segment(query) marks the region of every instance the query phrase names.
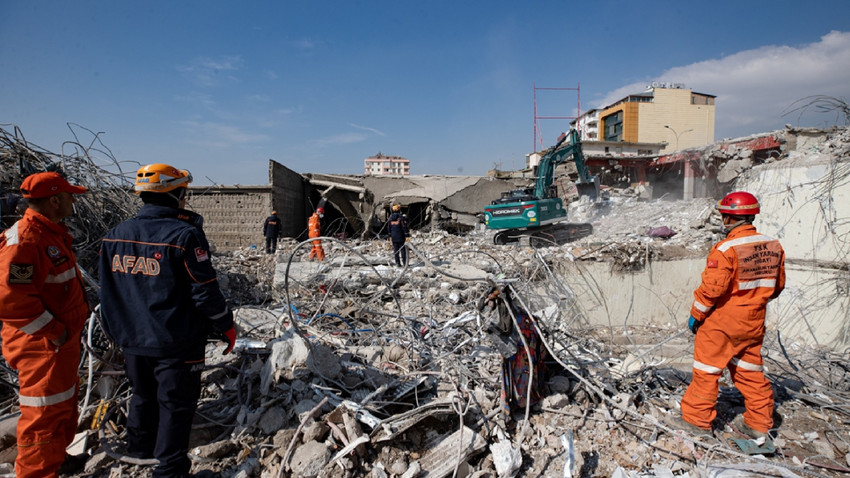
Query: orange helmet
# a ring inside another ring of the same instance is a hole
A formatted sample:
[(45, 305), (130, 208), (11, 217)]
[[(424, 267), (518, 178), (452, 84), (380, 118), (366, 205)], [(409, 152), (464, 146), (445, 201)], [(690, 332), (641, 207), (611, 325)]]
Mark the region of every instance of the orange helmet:
[(747, 192), (741, 191), (737, 191), (728, 194), (721, 200), (717, 203), (717, 208), (720, 213), (739, 216), (757, 215), (760, 211), (760, 206), (758, 201), (755, 196)]
[(392, 210), (396, 212), (400, 211), (401, 207), (399, 204), (395, 204), (392, 206)]
[(188, 184), (192, 182), (192, 175), (186, 170), (179, 170), (169, 165), (160, 163), (144, 165), (137, 172), (134, 189), (136, 193), (147, 192), (163, 193), (172, 191), (178, 188), (188, 188)]

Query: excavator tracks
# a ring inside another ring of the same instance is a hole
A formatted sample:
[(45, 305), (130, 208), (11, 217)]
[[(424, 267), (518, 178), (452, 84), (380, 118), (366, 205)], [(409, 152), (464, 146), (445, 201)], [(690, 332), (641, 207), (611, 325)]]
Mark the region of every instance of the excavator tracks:
[(591, 223), (557, 223), (533, 229), (511, 229), (501, 231), (495, 234), (493, 240), (495, 245), (501, 245), (513, 243), (519, 243), (524, 246), (529, 246), (535, 248), (561, 245), (587, 236), (593, 233), (593, 228)]

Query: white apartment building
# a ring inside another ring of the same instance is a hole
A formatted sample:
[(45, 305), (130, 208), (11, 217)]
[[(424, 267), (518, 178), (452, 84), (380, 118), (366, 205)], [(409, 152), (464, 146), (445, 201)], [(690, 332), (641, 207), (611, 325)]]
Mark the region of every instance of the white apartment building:
[(379, 176), (382, 175), (393, 175), (410, 176), (410, 160), (399, 156), (390, 156), (386, 155), (379, 153), (364, 160), (365, 175)]
[(570, 126), (579, 132), (579, 136), (582, 142), (587, 141), (599, 141), (599, 110), (594, 108), (584, 113), (578, 118), (570, 122)]

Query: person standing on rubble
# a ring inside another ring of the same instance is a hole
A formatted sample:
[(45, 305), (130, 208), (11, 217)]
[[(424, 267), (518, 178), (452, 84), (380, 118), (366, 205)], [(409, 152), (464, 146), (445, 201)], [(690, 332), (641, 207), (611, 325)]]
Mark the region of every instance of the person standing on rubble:
[(90, 311), (82, 277), (72, 247), (73, 240), (62, 220), (74, 213), (75, 195), (86, 193), (86, 188), (72, 185), (56, 172), (34, 173), (23, 180), (21, 191), (28, 205), (23, 217), (0, 235), (0, 319), (2, 323), (2, 353), (10, 367), (18, 372), (20, 415), (17, 425), (17, 457), (15, 463), (15, 476), (20, 478), (56, 476), (58, 472), (67, 473), (79, 471), (85, 463), (86, 455), (70, 456), (65, 451), (76, 434), (78, 423), (78, 368), (81, 352), (81, 334)]
[(406, 217), (401, 212), (401, 207), (398, 203), (392, 206), (392, 213), (388, 219), (387, 224), (393, 249), (393, 255), (395, 263), (398, 267), (406, 266), (408, 261), (407, 254), (406, 240), (410, 235)]
[[(313, 239), (321, 237), (321, 219), (324, 215), (324, 208), (320, 206), (308, 220), (308, 237)], [(308, 259), (315, 259), (318, 261), (324, 261), (325, 254), (322, 245), (322, 241), (317, 239), (312, 241), (312, 248), (310, 253)]]
[(121, 347), (125, 361), (125, 371), (132, 389), (127, 420), (127, 455), (136, 458), (157, 458), (158, 464), (151, 475), (156, 478), (188, 476), (191, 464), (187, 454), (192, 422), (201, 390), (201, 375), (205, 361), (205, 349), (208, 336), (217, 332), (226, 340), (225, 355), (233, 349), (236, 337), (232, 313), (218, 285), (210, 258), (209, 245), (202, 228), (203, 217), (185, 209), (190, 173), (165, 164), (150, 164), (138, 169), (134, 188), (144, 204), (135, 217), (123, 222), (108, 232), (102, 241), (100, 253), (101, 315), (105, 333)]
[(275, 252), (277, 248), (277, 243), (281, 230), (281, 223), (276, 211), (272, 211), (271, 215), (265, 219), (263, 227), (263, 232), (265, 239), (265, 250), (266, 254), (271, 254)]
[(682, 416), (678, 421), (681, 428), (700, 433), (709, 432), (717, 415), (715, 407), (718, 393), (718, 381), (724, 368), (728, 368), (734, 385), (743, 394), (746, 411), (732, 422), (733, 427), (753, 438), (766, 437), (773, 424), (774, 399), (771, 385), (764, 375), (761, 350), (765, 332), (765, 312), (767, 303), (779, 296), (785, 286), (784, 251), (779, 241), (758, 233), (752, 223), (761, 209), (757, 199), (750, 193), (739, 191), (726, 195), (717, 205), (728, 237), (713, 246), (708, 255), (700, 286), (695, 291), (688, 324), (689, 329), (695, 334), (693, 378), (681, 401)]

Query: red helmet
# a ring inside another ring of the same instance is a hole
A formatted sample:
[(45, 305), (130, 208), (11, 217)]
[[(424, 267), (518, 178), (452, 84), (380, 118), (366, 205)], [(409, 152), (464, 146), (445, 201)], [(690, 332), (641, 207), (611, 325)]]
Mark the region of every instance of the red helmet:
[(755, 196), (747, 192), (741, 191), (738, 191), (727, 194), (722, 200), (718, 202), (717, 207), (720, 213), (740, 216), (755, 215), (760, 212), (760, 206)]
[(324, 209), (322, 207), (318, 207), (315, 212), (318, 214), (323, 215), (324, 213)]

